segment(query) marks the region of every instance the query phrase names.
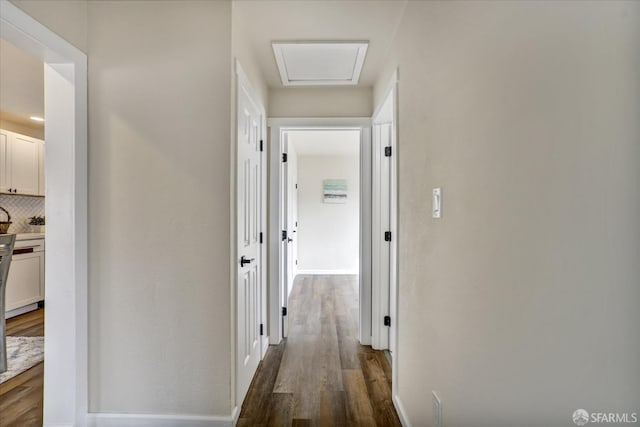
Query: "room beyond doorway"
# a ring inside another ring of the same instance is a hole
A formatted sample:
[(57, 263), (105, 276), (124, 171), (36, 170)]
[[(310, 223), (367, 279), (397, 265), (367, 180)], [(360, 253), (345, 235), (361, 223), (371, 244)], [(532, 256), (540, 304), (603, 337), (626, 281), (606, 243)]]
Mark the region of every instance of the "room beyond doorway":
[(371, 256), (370, 216), (371, 184), (371, 121), (367, 118), (290, 118), (286, 119), (269, 119), (270, 135), (269, 147), (270, 165), (269, 232), (270, 276), (269, 332), (270, 344), (278, 344), (287, 336), (288, 328), (287, 305), (291, 286), (297, 273), (314, 274), (357, 274), (359, 278), (359, 294), (358, 337), (361, 344), (370, 345), (371, 331)]
[(288, 209), (287, 214), (292, 241), (290, 246), (288, 267), (291, 279), (297, 274), (359, 274), (359, 200), (360, 196), (359, 161), (360, 130), (298, 130), (288, 132)]

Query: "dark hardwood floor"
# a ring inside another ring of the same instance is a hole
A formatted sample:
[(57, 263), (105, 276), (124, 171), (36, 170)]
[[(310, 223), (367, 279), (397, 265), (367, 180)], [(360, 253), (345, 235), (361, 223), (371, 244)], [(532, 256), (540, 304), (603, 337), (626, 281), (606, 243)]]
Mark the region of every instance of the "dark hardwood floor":
[(237, 426), (401, 426), (391, 399), (391, 370), (384, 353), (359, 344), (357, 340), (358, 328), (358, 303), (357, 276), (297, 276), (289, 302), (289, 337), (280, 345), (270, 347), (256, 374), (245, 399)]
[[(0, 427), (10, 427), (42, 426), (43, 416), (43, 392), (44, 364), (41, 362), (30, 369), (0, 385)], [(7, 320), (7, 336), (44, 336), (44, 309), (39, 309)]]

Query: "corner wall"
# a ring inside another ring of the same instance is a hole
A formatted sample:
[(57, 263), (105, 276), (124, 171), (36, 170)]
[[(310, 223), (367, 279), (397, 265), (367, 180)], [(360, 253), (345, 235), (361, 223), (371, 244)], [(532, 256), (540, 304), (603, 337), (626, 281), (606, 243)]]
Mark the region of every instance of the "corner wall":
[[(580, 407), (592, 412), (638, 412), (640, 399), (640, 309), (640, 224), (640, 121), (640, 4), (632, 2), (457, 2), (409, 2), (391, 53), (389, 69), (376, 86), (376, 99), (380, 100), (393, 67), (399, 66), (399, 283), (398, 394), (410, 426), (429, 426), (432, 422), (430, 390), (436, 390), (443, 403), (444, 426), (570, 426), (572, 412)], [(443, 219), (430, 219), (431, 188), (443, 187)]]

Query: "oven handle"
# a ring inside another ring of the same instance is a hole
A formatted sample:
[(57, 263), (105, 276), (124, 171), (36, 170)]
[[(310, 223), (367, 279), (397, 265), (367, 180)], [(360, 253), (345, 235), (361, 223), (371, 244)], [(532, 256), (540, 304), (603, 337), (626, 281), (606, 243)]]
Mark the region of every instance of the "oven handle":
[(34, 253), (34, 248), (36, 247), (27, 247), (23, 248), (18, 248), (13, 250), (13, 254), (14, 256), (17, 255), (25, 254)]

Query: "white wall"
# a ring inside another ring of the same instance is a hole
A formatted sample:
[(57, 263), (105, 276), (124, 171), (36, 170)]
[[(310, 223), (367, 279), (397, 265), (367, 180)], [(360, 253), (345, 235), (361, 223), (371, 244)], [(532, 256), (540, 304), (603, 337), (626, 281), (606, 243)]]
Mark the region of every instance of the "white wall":
[[(394, 66), (399, 66), (399, 345), (398, 392), (411, 426), (430, 426), (432, 421), (430, 390), (438, 391), (443, 402), (445, 426), (568, 426), (574, 409), (627, 413), (640, 410), (640, 311), (637, 306), (640, 299), (640, 191), (640, 4), (636, 2), (459, 2), (409, 2), (391, 54), (389, 68), (375, 91), (379, 100)], [(432, 187), (443, 187), (443, 219), (430, 219)]]
[[(347, 272), (357, 275), (359, 266), (359, 156), (307, 156), (298, 154), (298, 268), (300, 273), (309, 272)], [(348, 199), (346, 204), (323, 204), (323, 179), (346, 179), (348, 186)]]
[(373, 114), (372, 87), (322, 87), (320, 88), (269, 88), (269, 117), (369, 117)]
[(88, 7), (89, 90), (90, 300), (90, 410), (98, 412), (227, 415), (231, 414), (231, 320), (230, 223), (229, 191), (231, 185), (230, 154), (231, 56), (231, 2), (91, 1)]

